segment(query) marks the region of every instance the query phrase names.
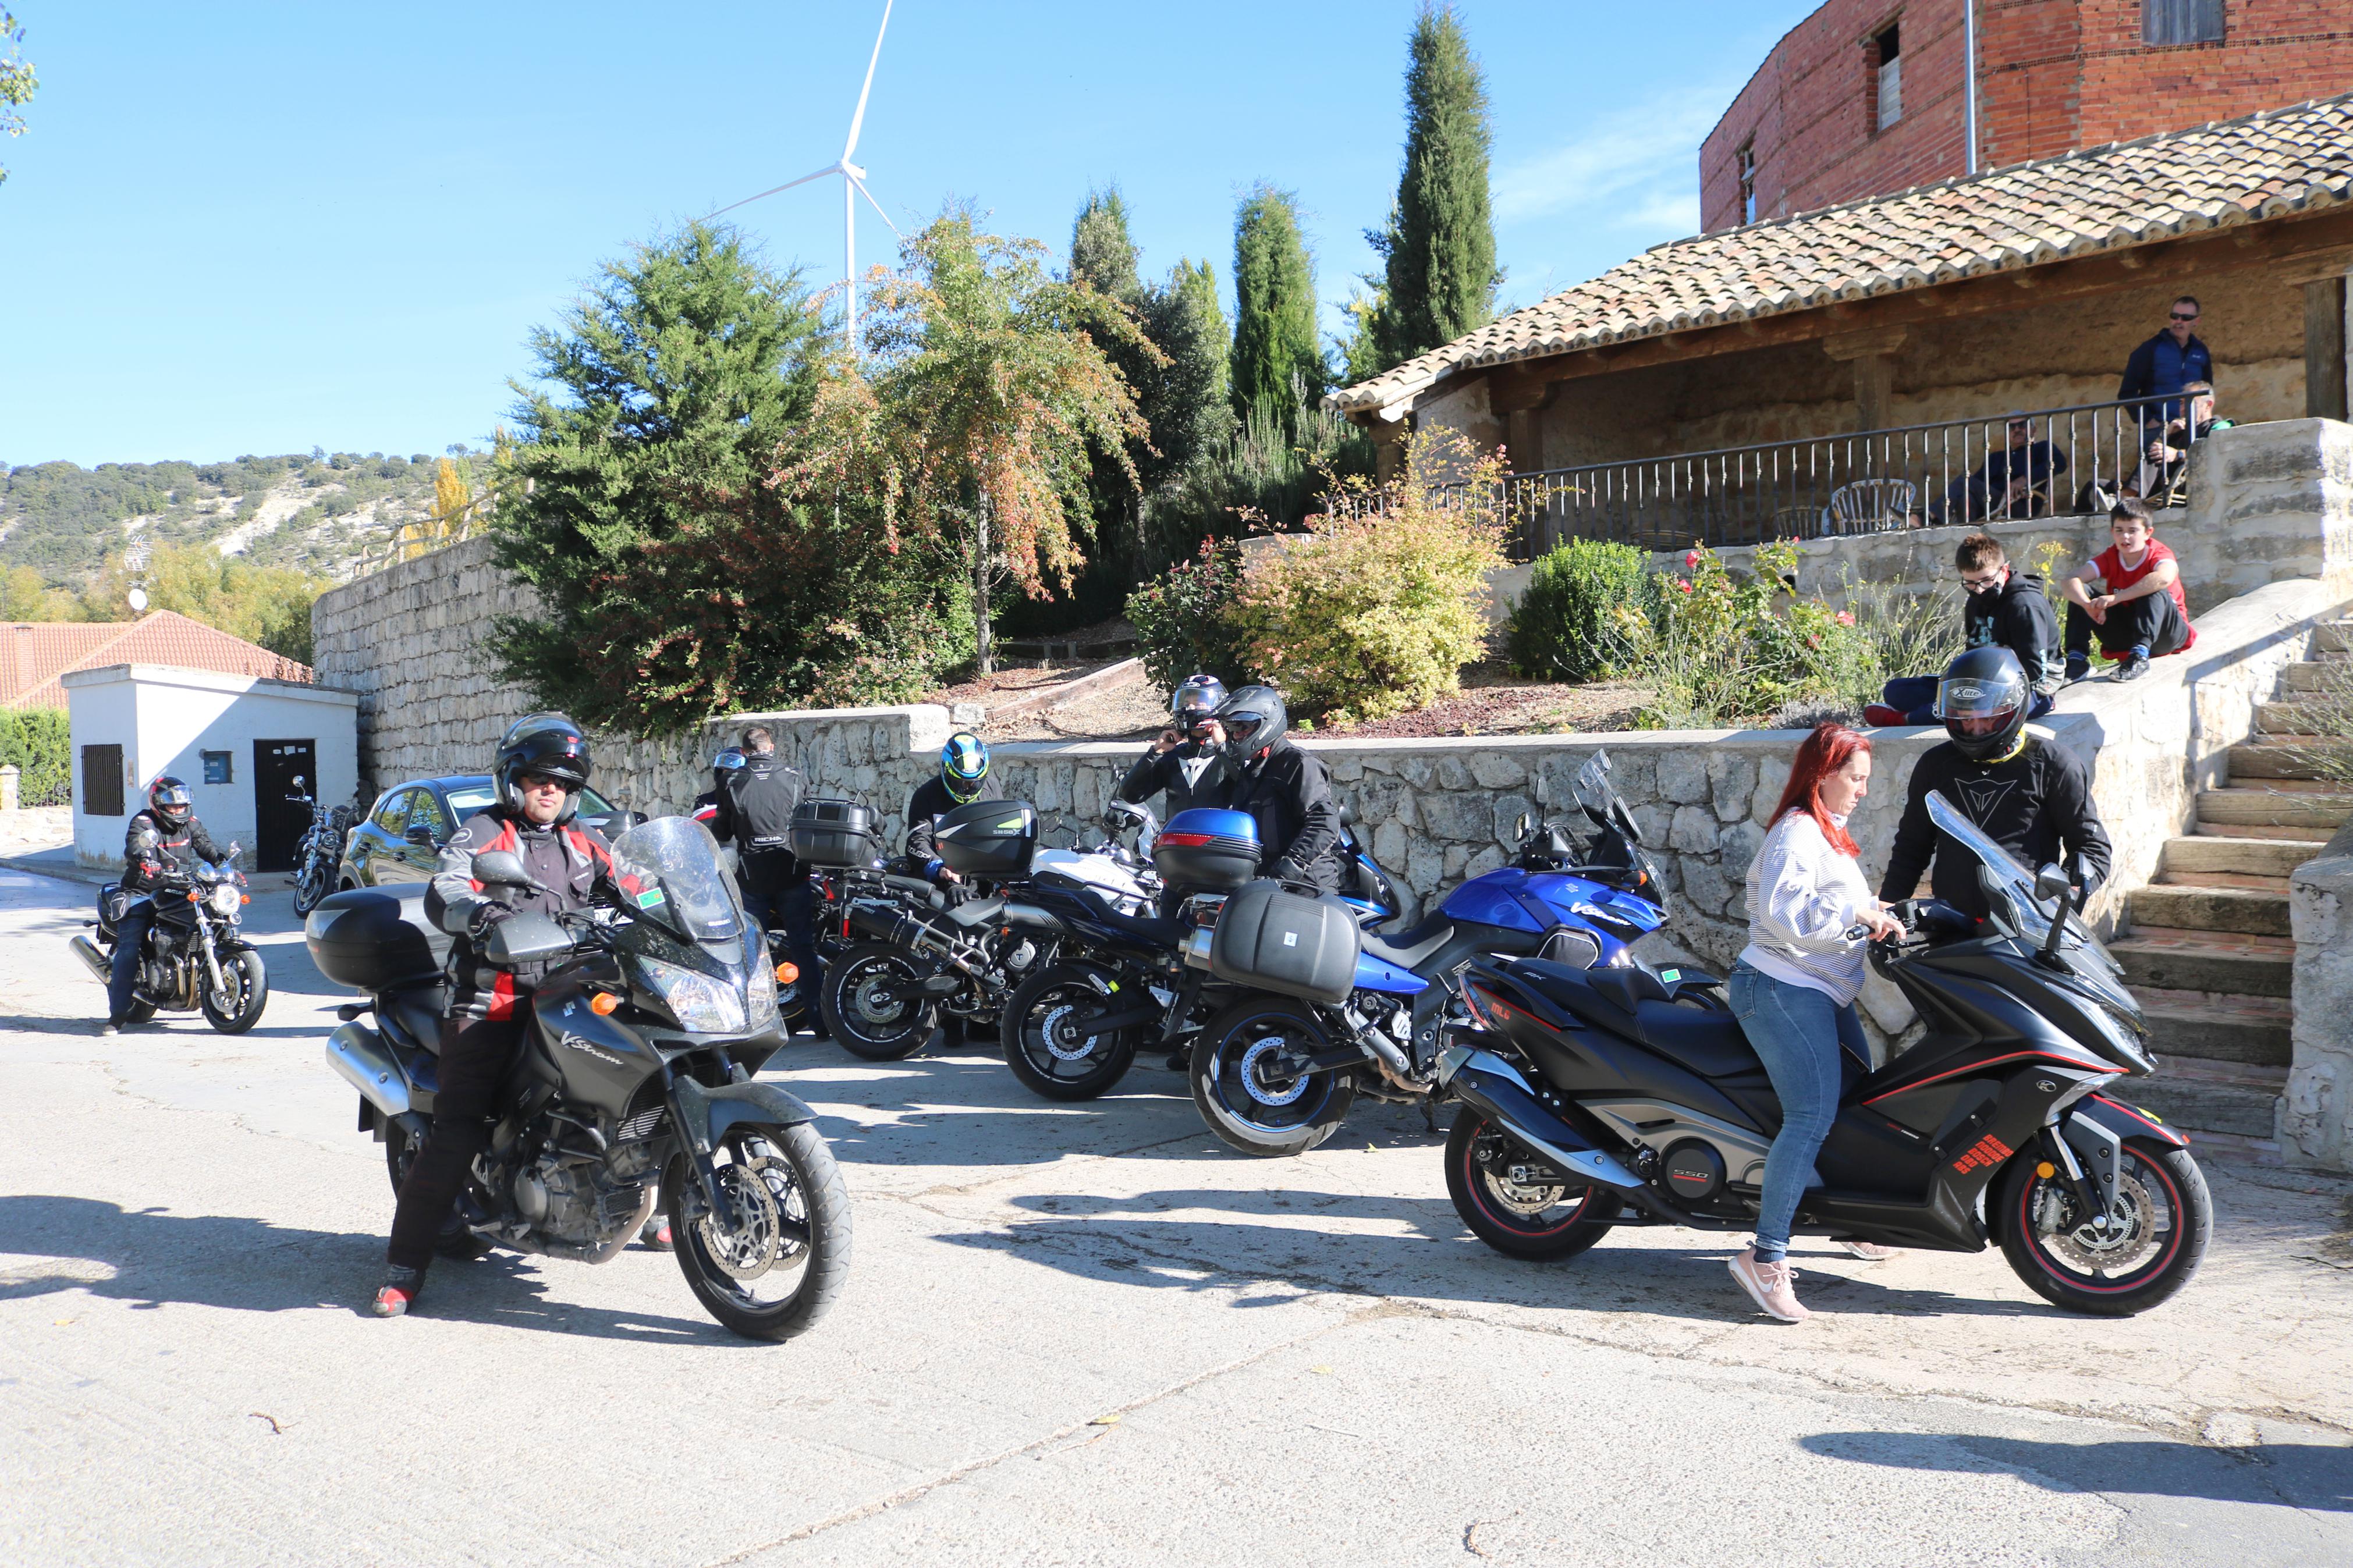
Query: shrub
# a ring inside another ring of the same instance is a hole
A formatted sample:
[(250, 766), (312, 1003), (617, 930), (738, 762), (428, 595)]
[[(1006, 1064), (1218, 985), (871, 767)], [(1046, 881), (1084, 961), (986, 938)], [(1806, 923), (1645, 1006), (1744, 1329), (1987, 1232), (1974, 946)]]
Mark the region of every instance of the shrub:
[(1783, 542), (1757, 547), (1753, 575), (1736, 578), (1712, 549), (1695, 548), (1684, 556), (1687, 574), (1661, 580), (1658, 609), (1650, 614), (1631, 605), (1620, 607), (1617, 621), (1630, 647), (1632, 673), (1653, 689), (1652, 701), (1641, 711), (1640, 721), (1648, 728), (1712, 728), (1770, 722), (1792, 703), (1837, 701), (1869, 685), (1876, 700), (1877, 656), (1853, 613), (1787, 593), (1781, 580), (1794, 575), (1798, 563), (1795, 545)]
[(1507, 649), (1513, 664), (1525, 676), (1578, 680), (1604, 679), (1614, 673), (1629, 652), (1617, 619), (1617, 607), (1641, 601), (1645, 588), (1646, 566), (1644, 553), (1626, 544), (1576, 539), (1554, 550), (1534, 564), (1529, 585), (1512, 616)]
[(1230, 542), (1205, 541), (1198, 556), (1174, 567), (1128, 597), (1124, 615), (1136, 630), (1143, 660), (1152, 680), (1170, 688), (1195, 673), (1209, 673), (1233, 686), (1250, 679), (1247, 651), (1230, 616), (1242, 578), (1240, 550)]
[(0, 764), (13, 764), (20, 768), (19, 800), (23, 806), (64, 805), (70, 801), (70, 749), (69, 714), (62, 710), (0, 710)]
[(1376, 719), (1422, 705), (1459, 689), (1461, 668), (1484, 650), (1488, 574), (1504, 564), (1499, 458), (1480, 455), (1451, 432), (1412, 438), (1401, 479), (1377, 492), (1360, 480), (1339, 485), (1335, 512), (1310, 520), (1310, 530), (1249, 563), (1232, 616), (1260, 675), (1279, 681), (1294, 708), (1340, 722)]

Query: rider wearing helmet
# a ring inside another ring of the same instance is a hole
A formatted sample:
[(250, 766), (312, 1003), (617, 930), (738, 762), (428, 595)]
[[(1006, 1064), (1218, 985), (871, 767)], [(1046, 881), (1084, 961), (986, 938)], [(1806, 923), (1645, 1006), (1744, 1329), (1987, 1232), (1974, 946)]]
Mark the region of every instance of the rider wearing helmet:
[[(539, 712), (514, 721), (501, 740), (492, 768), (494, 805), (467, 819), (445, 847), (424, 899), (425, 917), (455, 938), (445, 968), (451, 995), (441, 1030), (432, 1133), (416, 1155), (400, 1190), (387, 1252), (387, 1274), (373, 1307), (378, 1316), (400, 1315), (413, 1301), (468, 1173), (485, 1142), (488, 1119), (526, 1022), (533, 990), (545, 966), (499, 969), (480, 960), (480, 946), (491, 927), (519, 912), (552, 914), (581, 910), (594, 901), (618, 902), (620, 892), (608, 844), (596, 829), (574, 820), (593, 765), (584, 734), (561, 713)], [(491, 850), (513, 853), (543, 890), (486, 887), (472, 878), (473, 856)]]
[(1171, 721), (1128, 772), (1114, 792), (1117, 799), (1140, 805), (1165, 792), (1165, 816), (1171, 816), (1192, 807), (1224, 807), (1230, 791), (1229, 771), (1222, 750), (1223, 733), (1215, 715), (1229, 695), (1222, 682), (1211, 675), (1197, 674), (1176, 687), (1170, 702)]
[(165, 879), (187, 874), (196, 861), (218, 862), (227, 858), (227, 850), (216, 843), (195, 816), (189, 786), (176, 777), (164, 773), (149, 786), (147, 807), (132, 816), (127, 826), (121, 889), (137, 897), (114, 923), (115, 937), (109, 986), (109, 1016), (100, 1034), (116, 1034), (128, 1024), (145, 937), (154, 920), (153, 894)]
[(957, 731), (941, 747), (939, 774), (915, 789), (907, 806), (905, 853), (927, 879), (955, 884), (962, 879), (941, 863), (935, 852), (934, 831), (937, 819), (950, 810), (977, 800), (1003, 798), (989, 778), (989, 754), (984, 741), (968, 731)]
[(717, 832), (721, 798), (729, 787), (730, 780), (745, 766), (745, 755), (741, 748), (731, 746), (715, 752), (712, 764), (712, 788), (696, 797), (690, 813), (694, 819), (711, 827), (723, 843), (727, 840)]
[(1934, 897), (1983, 920), (1989, 910), (1972, 856), (1938, 854), (1938, 837), (1927, 814), (1926, 795), (1935, 790), (2031, 871), (2052, 862), (2067, 866), (2087, 896), (2109, 875), (2111, 847), (2092, 800), (2088, 768), (2073, 752), (2026, 727), (2033, 689), (2017, 656), (2007, 647), (1994, 645), (1968, 649), (1950, 660), (1939, 683), (1936, 707), (1949, 738), (1923, 755), (1914, 768), (1880, 898), (1890, 903), (1913, 897), (1920, 877), (1934, 860), (1932, 889)]
[(1326, 891), (1336, 891), (1340, 879), (1340, 813), (1322, 762), (1287, 740), (1288, 709), (1278, 692), (1269, 686), (1249, 686), (1234, 691), (1216, 715), (1225, 734), (1223, 747), (1233, 781), (1229, 806), (1250, 814), (1258, 826), (1263, 875), (1311, 884)]

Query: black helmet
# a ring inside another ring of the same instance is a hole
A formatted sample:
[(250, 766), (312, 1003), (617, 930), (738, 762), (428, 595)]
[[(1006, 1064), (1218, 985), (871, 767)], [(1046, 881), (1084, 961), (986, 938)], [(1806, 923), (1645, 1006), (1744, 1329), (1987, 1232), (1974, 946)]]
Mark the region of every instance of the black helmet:
[(1177, 686), (1171, 697), (1170, 710), (1177, 727), (1186, 730), (1201, 720), (1212, 717), (1226, 701), (1229, 694), (1222, 681), (1211, 675), (1197, 674)]
[(989, 763), (988, 749), (980, 738), (967, 731), (958, 731), (950, 737), (940, 752), (941, 778), (951, 798), (961, 804), (975, 799), (988, 773)]
[(148, 788), (149, 809), (163, 826), (174, 830), (185, 826), (193, 815), (192, 795), (185, 784), (175, 776), (165, 774), (157, 777)]
[(1280, 742), (1288, 727), (1288, 710), (1279, 692), (1271, 687), (1253, 685), (1237, 689), (1219, 709), (1217, 716), (1226, 731), (1225, 750), (1229, 759), (1238, 764)]
[(1966, 756), (1980, 762), (2005, 757), (2014, 749), (2031, 710), (2031, 691), (2018, 657), (2006, 647), (1990, 645), (1962, 651), (1948, 663), (1938, 685), (1935, 711), (1944, 724), (1952, 744)]
[(527, 715), (511, 725), (500, 742), (493, 771), (493, 784), (502, 806), (519, 816), (523, 810), (521, 779), (526, 774), (539, 774), (556, 779), (565, 786), (565, 801), (554, 821), (568, 822), (576, 812), (580, 792), (589, 779), (592, 763), (585, 735), (572, 721), (561, 713), (543, 711)]

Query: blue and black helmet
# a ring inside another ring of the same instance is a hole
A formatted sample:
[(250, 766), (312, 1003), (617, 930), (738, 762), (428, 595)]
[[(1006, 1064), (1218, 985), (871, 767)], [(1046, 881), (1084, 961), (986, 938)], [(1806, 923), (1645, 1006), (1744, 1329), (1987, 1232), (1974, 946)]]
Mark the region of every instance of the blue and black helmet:
[(986, 743), (978, 737), (967, 731), (958, 731), (951, 736), (942, 748), (940, 754), (941, 778), (951, 798), (961, 804), (975, 799), (988, 773), (989, 758)]

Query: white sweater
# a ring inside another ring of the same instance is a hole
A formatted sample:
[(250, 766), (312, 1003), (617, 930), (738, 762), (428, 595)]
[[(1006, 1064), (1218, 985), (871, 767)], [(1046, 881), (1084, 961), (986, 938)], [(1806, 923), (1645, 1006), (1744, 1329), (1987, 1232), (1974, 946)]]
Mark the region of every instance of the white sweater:
[(1738, 956), (1759, 972), (1783, 983), (1816, 989), (1843, 1005), (1855, 1001), (1865, 977), (1863, 944), (1844, 935), (1861, 912), (1876, 907), (1857, 858), (1833, 848), (1817, 821), (1805, 811), (1792, 809), (1773, 826), (1746, 874), (1746, 896), (1750, 915), (1750, 943)]

